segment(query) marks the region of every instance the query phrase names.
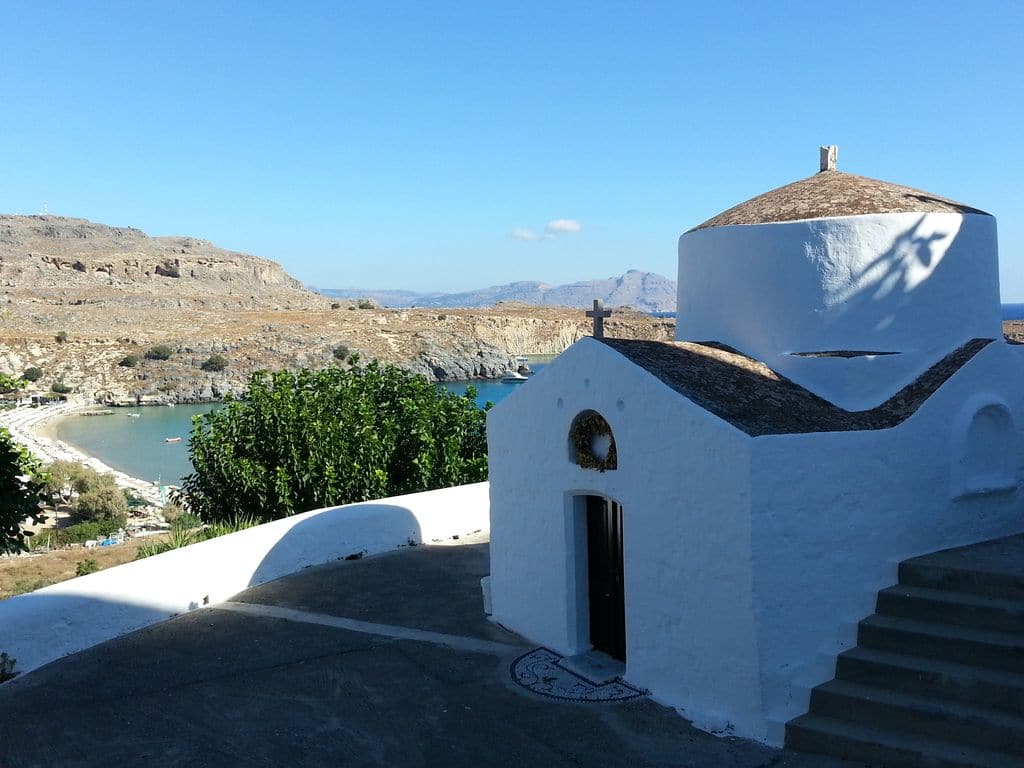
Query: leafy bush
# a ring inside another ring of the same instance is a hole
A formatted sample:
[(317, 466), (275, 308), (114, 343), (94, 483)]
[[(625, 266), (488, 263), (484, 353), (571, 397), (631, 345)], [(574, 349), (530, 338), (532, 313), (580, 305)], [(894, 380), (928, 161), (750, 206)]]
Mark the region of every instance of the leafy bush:
[(104, 485), (79, 494), (72, 507), (72, 513), (78, 519), (85, 521), (93, 520), (98, 521), (117, 519), (124, 519), (128, 510), (127, 501), (120, 488), (113, 485)]
[(17, 673), (14, 672), (14, 668), (16, 664), (16, 659), (9, 657), (8, 653), (2, 652), (0, 655), (0, 683), (5, 682), (15, 677)]
[(0, 393), (6, 393), (18, 391), (24, 387), (25, 381), (16, 377), (0, 373)]
[(119, 361), (118, 365), (121, 367), (133, 368), (137, 366), (139, 362), (138, 356), (133, 354), (129, 354)]
[(159, 345), (156, 345), (145, 352), (145, 358), (153, 360), (168, 360), (173, 356), (174, 351), (170, 346), (163, 344)]
[(22, 521), (27, 519), (35, 523), (43, 522), (45, 518), (38, 506), (45, 496), (44, 484), (45, 474), (42, 470), (40, 461), (31, 455), (26, 449), (15, 442), (7, 429), (0, 427), (0, 553), (9, 553), (27, 549), (27, 536), (31, 535), (22, 529)]
[(195, 471), (183, 480), (183, 493), (189, 507), (207, 521), (227, 520), (240, 513), (263, 522), (311, 509), (485, 480), (487, 475), (485, 412), (476, 407), (472, 394), (457, 396), (406, 370), (373, 362), (364, 367), (254, 373), (244, 398), (228, 398), (223, 408), (194, 419), (189, 452)]
[(366, 299), (362, 299), (358, 301), (358, 309), (375, 309), (378, 307), (374, 301)]
[(217, 372), (222, 371), (228, 366), (228, 360), (223, 356), (219, 354), (213, 354), (205, 361), (201, 365), (202, 370), (210, 372)]
[(36, 537), (32, 544), (37, 547), (48, 545), (58, 547), (76, 543), (80, 544), (90, 540), (102, 540), (112, 533), (116, 533), (118, 529), (126, 527), (126, 517), (117, 517), (110, 519), (78, 523), (55, 531), (48, 531)]
[(28, 367), (23, 373), (21, 378), (29, 382), (37, 382), (43, 375), (43, 370), (38, 367)]
[(91, 557), (78, 562), (76, 566), (75, 576), (83, 576), (98, 571), (99, 567), (97, 561)]
[(54, 382), (50, 390), (57, 394), (68, 394), (72, 392), (73, 388), (62, 381)]
[(334, 310), (340, 309), (341, 305), (339, 302), (332, 302), (331, 305), (331, 309)]
[(68, 340), (68, 335), (66, 331), (62, 330), (55, 334), (55, 340), (59, 343), (64, 343)]
[(251, 517), (237, 516), (225, 522), (204, 526), (199, 519), (189, 515), (184, 515), (172, 524), (171, 532), (169, 538), (145, 542), (137, 551), (136, 559), (141, 559), (242, 530), (253, 527), (260, 523)]
[(340, 344), (334, 348), (333, 347), (332, 353), (335, 358), (341, 361), (343, 361), (350, 356), (350, 348), (344, 344)]

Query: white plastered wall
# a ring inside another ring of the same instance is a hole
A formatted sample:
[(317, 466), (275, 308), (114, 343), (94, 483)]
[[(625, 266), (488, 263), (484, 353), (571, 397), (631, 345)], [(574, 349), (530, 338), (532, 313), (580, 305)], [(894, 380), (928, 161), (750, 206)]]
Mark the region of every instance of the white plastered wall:
[(877, 590), (897, 583), (897, 564), (908, 557), (1024, 531), (1024, 510), (1019, 486), (957, 497), (949, 479), (962, 461), (964, 424), (979, 410), (998, 403), (1010, 411), (1017, 430), (999, 450), (1010, 455), (1018, 482), (1024, 465), (1024, 395), (1018, 386), (1024, 375), (1024, 349), (999, 342), (989, 345), (940, 388), (911, 418), (895, 429), (875, 431), (760, 437), (752, 442), (752, 551), (754, 582), (754, 610), (759, 648), (760, 682), (768, 743), (782, 744), (784, 723), (807, 710), (810, 688), (833, 678), (835, 655), (856, 643), (856, 623), (873, 612)]
[[(595, 494), (610, 497), (623, 505), (627, 681), (650, 690), (654, 699), (673, 706), (702, 728), (760, 736), (762, 722), (751, 597), (748, 478), (749, 438), (696, 406), (601, 342), (584, 338), (492, 411), (488, 420), (491, 502), (491, 591), (493, 620), (558, 653), (573, 654), (589, 648), (585, 584), (585, 533), (572, 500), (575, 495)], [(580, 468), (570, 460), (568, 435), (573, 418), (585, 408), (599, 412), (610, 423), (617, 444), (618, 469), (602, 472)]]
[[(995, 218), (986, 215), (945, 213), (892, 213), (710, 228), (686, 233), (679, 240), (678, 310), (677, 335), (678, 340), (722, 342), (763, 361), (770, 367), (838, 405), (853, 410), (868, 408), (884, 401), (945, 354), (971, 338), (1001, 338)], [(867, 358), (799, 357), (794, 354), (839, 350), (899, 352)]]

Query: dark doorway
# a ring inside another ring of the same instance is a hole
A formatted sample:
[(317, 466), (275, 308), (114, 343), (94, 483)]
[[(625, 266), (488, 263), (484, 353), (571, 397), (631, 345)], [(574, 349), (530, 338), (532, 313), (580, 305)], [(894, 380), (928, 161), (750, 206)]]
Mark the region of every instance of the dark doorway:
[(619, 504), (603, 497), (587, 496), (588, 581), (589, 593), (590, 641), (594, 648), (614, 658), (625, 661), (625, 627), (622, 528), (622, 510)]

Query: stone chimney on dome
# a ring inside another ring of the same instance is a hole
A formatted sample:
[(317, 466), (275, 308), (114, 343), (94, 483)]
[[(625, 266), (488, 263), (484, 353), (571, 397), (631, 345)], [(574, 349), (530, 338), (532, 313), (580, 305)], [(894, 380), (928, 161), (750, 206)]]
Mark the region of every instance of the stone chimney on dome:
[(826, 146), (821, 146), (819, 150), (820, 162), (820, 172), (831, 171), (836, 171), (838, 152), (838, 145), (828, 145)]

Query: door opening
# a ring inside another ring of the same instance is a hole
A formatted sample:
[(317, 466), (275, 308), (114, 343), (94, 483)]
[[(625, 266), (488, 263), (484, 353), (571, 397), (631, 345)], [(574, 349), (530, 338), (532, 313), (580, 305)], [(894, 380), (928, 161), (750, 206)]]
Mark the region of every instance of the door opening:
[(616, 659), (626, 661), (622, 528), (622, 507), (617, 503), (604, 497), (588, 496), (586, 508), (587, 528), (590, 643), (598, 650)]

